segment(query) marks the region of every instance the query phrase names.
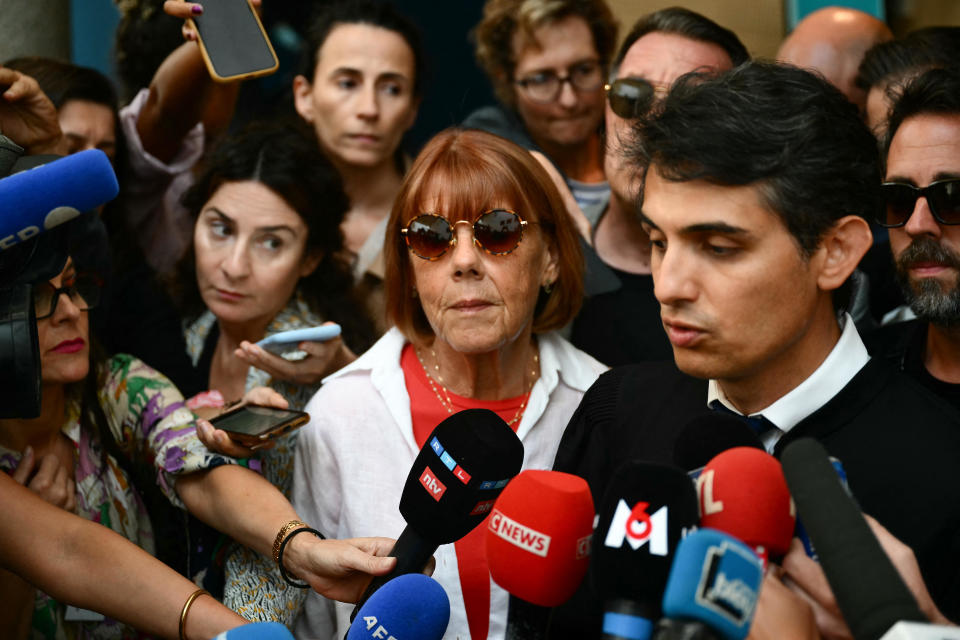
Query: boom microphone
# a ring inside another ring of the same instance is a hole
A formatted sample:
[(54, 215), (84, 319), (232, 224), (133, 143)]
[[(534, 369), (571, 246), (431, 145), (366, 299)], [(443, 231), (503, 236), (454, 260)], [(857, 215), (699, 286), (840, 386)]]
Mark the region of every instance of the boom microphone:
[(429, 640), (439, 640), (444, 634), (449, 623), (450, 611), (449, 598), (440, 584), (433, 579), (422, 574), (406, 574), (393, 579), (372, 595), (360, 609), (346, 636), (346, 640), (406, 639)]
[(681, 469), (690, 471), (702, 468), (713, 458), (724, 451), (737, 447), (748, 447), (764, 450), (763, 444), (752, 428), (743, 420), (719, 411), (713, 411), (708, 414), (696, 417), (687, 424), (680, 433), (675, 444), (674, 453), (674, 462)]
[(431, 434), (415, 460), (403, 489), (399, 509), (407, 524), (389, 555), (398, 558), (396, 566), (388, 575), (374, 578), (355, 609), (351, 619), (370, 595), (397, 575), (420, 572), (440, 545), (455, 542), (470, 532), (486, 518), (504, 487), (521, 469), (523, 458), (523, 445), (511, 428), (494, 412), (484, 409), (468, 409), (452, 415), (439, 424)]
[[(7, 249), (85, 212), (99, 207), (117, 196), (119, 188), (115, 174), (107, 156), (100, 150), (92, 149), (73, 154), (0, 179), (0, 250)], [(31, 159), (23, 158), (20, 163)]]
[(651, 635), (654, 620), (659, 618), (662, 593), (668, 577), (674, 552), (687, 530), (695, 527), (698, 521), (697, 496), (687, 474), (677, 468), (651, 463), (635, 461), (623, 464), (613, 475), (599, 510), (599, 523), (592, 540), (592, 559), (589, 572), (591, 582), (604, 604), (603, 639), (647, 640)]
[(701, 512), (701, 525), (727, 532), (752, 547), (765, 562), (768, 556), (782, 556), (788, 551), (795, 527), (795, 511), (780, 463), (766, 452), (751, 448), (734, 448), (717, 455), (706, 465), (697, 481), (697, 489)]
[[(724, 640), (743, 640), (749, 633), (763, 577), (763, 567), (760, 559), (747, 545), (727, 534), (713, 529), (701, 529), (685, 537), (679, 544), (663, 598), (663, 615), (675, 621), (692, 621), (702, 623)], [(678, 637), (676, 633), (657, 633), (659, 640)]]
[(786, 446), (781, 456), (785, 476), (807, 531), (818, 553), (822, 567), (843, 616), (856, 640), (877, 640), (898, 621), (926, 621), (916, 602), (870, 529), (860, 511), (845, 492), (824, 448), (814, 440), (805, 437)]

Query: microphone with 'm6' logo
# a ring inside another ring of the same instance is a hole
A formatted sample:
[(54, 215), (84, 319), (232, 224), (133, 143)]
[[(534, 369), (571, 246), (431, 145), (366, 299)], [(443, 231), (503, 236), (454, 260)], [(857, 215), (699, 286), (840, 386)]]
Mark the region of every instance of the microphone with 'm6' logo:
[(613, 474), (599, 511), (599, 523), (592, 540), (592, 558), (589, 572), (591, 583), (604, 603), (603, 636), (605, 640), (647, 640), (652, 634), (652, 621), (660, 617), (660, 603), (675, 551), (680, 541), (698, 522), (697, 495), (687, 474), (677, 468), (637, 461), (625, 463)]
[(455, 542), (470, 532), (486, 518), (504, 487), (521, 469), (523, 458), (523, 445), (512, 429), (494, 412), (484, 409), (468, 409), (452, 415), (439, 424), (430, 435), (414, 462), (402, 492), (399, 509), (407, 524), (389, 555), (398, 558), (394, 570), (373, 580), (354, 610), (351, 620), (370, 595), (397, 575), (420, 572), (440, 545)]

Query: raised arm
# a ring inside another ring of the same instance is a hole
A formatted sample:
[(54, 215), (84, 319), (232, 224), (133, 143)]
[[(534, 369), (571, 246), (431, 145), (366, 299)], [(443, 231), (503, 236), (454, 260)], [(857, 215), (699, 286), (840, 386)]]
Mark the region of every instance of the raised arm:
[[(0, 563), (58, 600), (99, 612), (133, 626), (149, 634), (173, 639), (177, 638), (180, 615), (185, 602), (196, 586), (127, 540), (103, 526), (85, 520), (47, 503), (0, 472), (0, 510), (5, 514), (0, 520)], [(247, 622), (210, 597), (204, 596), (194, 602), (186, 619), (185, 636), (191, 639), (205, 639)]]
[[(137, 130), (145, 150), (162, 162), (168, 163), (176, 156), (187, 133), (199, 122), (203, 123), (208, 136), (224, 131), (232, 118), (240, 83), (217, 83), (210, 76), (206, 68), (194, 33), (185, 28), (186, 42), (172, 52), (159, 67), (149, 87), (149, 96), (139, 116)], [(202, 13), (202, 4), (168, 0), (164, 4), (165, 13), (183, 19), (188, 19)]]

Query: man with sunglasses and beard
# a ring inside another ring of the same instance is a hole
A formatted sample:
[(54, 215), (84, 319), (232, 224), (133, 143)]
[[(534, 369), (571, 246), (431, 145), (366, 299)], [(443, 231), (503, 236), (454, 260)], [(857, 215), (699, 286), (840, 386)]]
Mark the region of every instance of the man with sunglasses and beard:
[(906, 87), (891, 111), (888, 130), (883, 143), (886, 159), (885, 176), (882, 188), (884, 203), (876, 222), (888, 228), (897, 280), (916, 319), (883, 327), (866, 339), (873, 352), (893, 361), (907, 374), (960, 409), (960, 226), (960, 175), (960, 74), (955, 70), (934, 69), (918, 77)]
[(675, 7), (654, 12), (640, 18), (626, 37), (613, 63), (606, 89), (604, 170), (612, 192), (609, 203), (593, 227), (593, 249), (585, 247), (587, 253), (595, 252), (597, 257), (588, 255), (585, 302), (573, 326), (572, 343), (610, 366), (648, 360), (670, 359), (671, 349), (659, 321), (659, 305), (653, 295), (653, 281), (650, 273), (650, 242), (636, 215), (636, 203), (643, 170), (633, 162), (626, 149), (631, 143), (631, 127), (681, 74), (696, 70), (723, 72), (749, 59), (747, 50), (734, 33), (690, 10)]

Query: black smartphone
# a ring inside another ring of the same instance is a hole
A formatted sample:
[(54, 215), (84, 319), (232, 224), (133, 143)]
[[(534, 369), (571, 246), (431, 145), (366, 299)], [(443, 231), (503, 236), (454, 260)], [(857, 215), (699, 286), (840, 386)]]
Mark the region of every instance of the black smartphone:
[(302, 426), (309, 421), (309, 416), (306, 412), (281, 409), (270, 407), (254, 405), (243, 405), (220, 415), (209, 421), (216, 428), (225, 431), (233, 439), (249, 447), (264, 443)]
[(231, 81), (271, 74), (278, 68), (278, 59), (256, 12), (248, 0), (202, 0), (203, 14), (191, 19), (197, 31), (202, 54), (211, 76), (218, 81)]

